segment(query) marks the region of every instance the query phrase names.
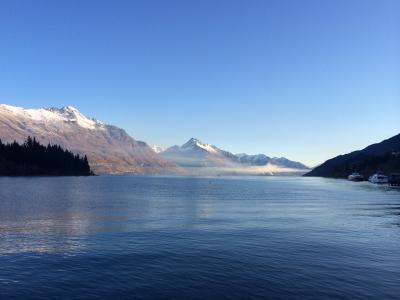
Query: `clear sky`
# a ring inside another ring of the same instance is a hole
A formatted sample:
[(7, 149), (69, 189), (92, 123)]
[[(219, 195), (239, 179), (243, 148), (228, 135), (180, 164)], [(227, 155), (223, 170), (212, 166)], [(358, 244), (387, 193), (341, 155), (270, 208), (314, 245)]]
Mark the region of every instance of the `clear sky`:
[(54, 1), (2, 0), (0, 6), (0, 102), (24, 107), (75, 106), (85, 114), (126, 129), (134, 138), (165, 146), (185, 143), (191, 136), (233, 152), (262, 153), (273, 156), (282, 156), (301, 161), (312, 166), (333, 156), (360, 148), (400, 133), (400, 1), (380, 0), (374, 1), (328, 0), (324, 1), (190, 0), (94, 1), (82, 0)]

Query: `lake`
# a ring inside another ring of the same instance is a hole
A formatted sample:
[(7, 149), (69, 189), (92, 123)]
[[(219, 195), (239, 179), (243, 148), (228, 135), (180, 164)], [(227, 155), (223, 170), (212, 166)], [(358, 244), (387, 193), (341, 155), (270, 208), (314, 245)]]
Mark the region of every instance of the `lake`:
[(0, 178), (0, 299), (271, 299), (400, 299), (400, 191), (373, 185), (367, 182), (357, 183), (331, 179), (290, 177), (235, 177), (229, 178), (102, 176), (98, 177), (20, 178)]

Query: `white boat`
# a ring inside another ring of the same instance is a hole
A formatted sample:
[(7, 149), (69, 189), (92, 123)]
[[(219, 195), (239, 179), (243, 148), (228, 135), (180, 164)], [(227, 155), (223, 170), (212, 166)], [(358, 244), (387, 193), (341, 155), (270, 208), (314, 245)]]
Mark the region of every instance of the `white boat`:
[(348, 176), (348, 180), (353, 181), (362, 181), (364, 180), (364, 176), (357, 172), (355, 172), (353, 173)]
[(387, 184), (389, 182), (389, 178), (381, 172), (378, 172), (369, 177), (369, 181), (372, 183), (379, 184)]

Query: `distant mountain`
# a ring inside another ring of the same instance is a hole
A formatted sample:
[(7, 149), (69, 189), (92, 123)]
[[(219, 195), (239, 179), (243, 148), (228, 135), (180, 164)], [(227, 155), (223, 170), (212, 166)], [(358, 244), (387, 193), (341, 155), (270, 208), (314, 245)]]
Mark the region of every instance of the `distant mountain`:
[(260, 166), (268, 164), (271, 160), (271, 158), (263, 154), (250, 155), (243, 153), (239, 153), (241, 154), (236, 154), (236, 155), (241, 163), (245, 164), (256, 165)]
[(238, 157), (240, 162), (245, 164), (249, 164), (255, 166), (263, 166), (268, 164), (269, 163), (278, 166), (295, 169), (307, 170), (308, 168), (307, 166), (299, 162), (289, 160), (289, 159), (283, 157), (277, 158), (279, 157), (269, 157), (263, 154), (252, 155), (242, 154), (237, 154), (237, 158)]
[(241, 154), (237, 155), (193, 138), (181, 146), (174, 146), (162, 151), (161, 147), (155, 146), (151, 147), (144, 142), (138, 141), (131, 137), (122, 129), (85, 116), (73, 107), (53, 108), (27, 109), (2, 104), (0, 108), (0, 139), (6, 142), (16, 141), (22, 144), (28, 136), (34, 137), (42, 144), (57, 144), (77, 154), (87, 155), (92, 170), (97, 174), (108, 173), (161, 174), (202, 174), (206, 175), (215, 174), (248, 174), (252, 175), (278, 173), (283, 174), (304, 173), (308, 168), (302, 164), (283, 158), (271, 158), (263, 154), (253, 155)]
[(201, 174), (244, 174), (253, 175), (277, 173), (285, 173), (304, 172), (309, 169), (303, 164), (289, 160), (285, 158), (271, 158), (263, 154), (256, 155), (238, 154), (236, 155), (228, 151), (223, 150), (213, 145), (205, 143), (192, 137), (190, 140), (181, 146), (173, 146), (160, 153), (163, 157), (177, 164), (190, 173)]
[(154, 151), (144, 142), (138, 141), (131, 137), (122, 129), (112, 125), (108, 125), (94, 119), (88, 118), (82, 114), (76, 109), (70, 106), (59, 108), (26, 109), (7, 105), (0, 105), (0, 139), (6, 142), (16, 141), (22, 144), (28, 136), (34, 137), (43, 144), (51, 143), (59, 145), (76, 153), (87, 155), (92, 170), (96, 173), (133, 173), (137, 174), (152, 173), (174, 173), (183, 171), (176, 165), (168, 161)]
[(337, 178), (346, 178), (351, 173), (355, 171), (362, 173), (363, 175), (367, 177), (378, 171), (382, 171), (386, 173), (395, 172), (400, 172), (400, 133), (398, 135), (367, 147), (362, 150), (355, 151), (344, 155), (340, 155), (334, 158), (328, 160), (305, 175), (306, 176), (330, 177)]
[(169, 148), (160, 153), (165, 158), (183, 167), (228, 167), (233, 166), (238, 163), (237, 157), (231, 153), (220, 149), (212, 145), (204, 143), (197, 139), (191, 138), (190, 140), (181, 146), (176, 145)]

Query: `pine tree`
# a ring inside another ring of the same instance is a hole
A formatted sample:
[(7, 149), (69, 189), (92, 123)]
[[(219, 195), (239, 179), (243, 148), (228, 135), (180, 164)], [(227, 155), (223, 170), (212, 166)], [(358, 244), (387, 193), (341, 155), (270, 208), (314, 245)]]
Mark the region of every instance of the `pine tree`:
[(9, 144), (4, 144), (0, 139), (0, 175), (15, 176), (19, 175), (26, 176), (36, 175), (65, 176), (74, 176), (81, 175), (85, 176), (94, 175), (91, 169), (86, 155), (82, 158), (79, 154), (75, 154), (70, 151), (63, 149), (61, 146), (48, 144), (47, 146), (41, 145), (34, 136), (33, 139), (29, 136), (21, 146), (15, 141)]

